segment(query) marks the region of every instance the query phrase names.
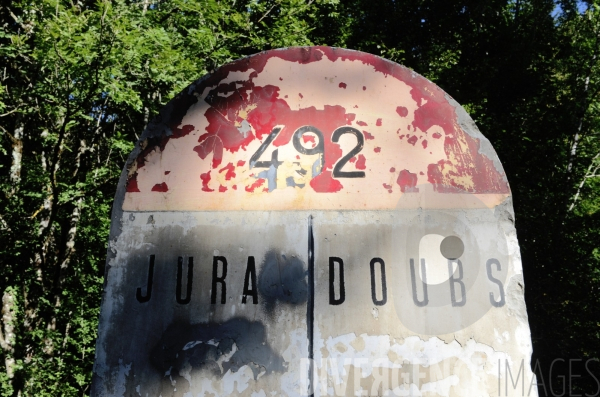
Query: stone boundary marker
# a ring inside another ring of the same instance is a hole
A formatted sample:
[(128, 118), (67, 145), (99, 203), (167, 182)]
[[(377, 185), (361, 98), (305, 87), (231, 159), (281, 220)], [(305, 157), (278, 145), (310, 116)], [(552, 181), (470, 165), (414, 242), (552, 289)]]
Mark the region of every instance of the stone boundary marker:
[(434, 84), (409, 69), (370, 54), (331, 47), (302, 47), (268, 51), (236, 61), (197, 81), (168, 103), (144, 131), (122, 174), (114, 205), (91, 396), (370, 396), (393, 395), (446, 396), (536, 396), (535, 378), (530, 369), (531, 341), (523, 294), (523, 277), (509, 186), (498, 156), (463, 108)]

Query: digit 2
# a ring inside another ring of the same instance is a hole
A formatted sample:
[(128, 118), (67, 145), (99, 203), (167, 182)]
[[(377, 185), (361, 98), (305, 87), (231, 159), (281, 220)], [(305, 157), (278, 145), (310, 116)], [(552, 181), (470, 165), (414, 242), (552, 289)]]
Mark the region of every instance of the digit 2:
[(334, 167), (333, 170), (332, 176), (339, 178), (365, 178), (365, 171), (342, 171), (342, 169), (346, 163), (363, 149), (364, 143), (364, 137), (362, 133), (356, 129), (348, 126), (344, 126), (335, 130), (332, 137), (332, 142), (337, 143), (343, 134), (352, 134), (357, 138), (357, 143), (355, 147), (338, 161)]

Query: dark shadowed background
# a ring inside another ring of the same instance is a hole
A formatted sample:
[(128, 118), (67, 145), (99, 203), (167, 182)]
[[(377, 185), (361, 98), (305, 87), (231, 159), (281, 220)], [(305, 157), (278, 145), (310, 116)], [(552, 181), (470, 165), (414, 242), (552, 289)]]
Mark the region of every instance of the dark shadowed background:
[(0, 328), (0, 393), (4, 395), (68, 396), (85, 395), (89, 390), (102, 288), (111, 203), (122, 166), (143, 128), (161, 107), (188, 84), (226, 62), (267, 49), (312, 44), (346, 47), (372, 53), (405, 65), (433, 81), (463, 105), (495, 147), (506, 171), (513, 193), (526, 287), (526, 298), (534, 348), (532, 366), (538, 377), (541, 395), (600, 394), (600, 146), (599, 137), (600, 117), (600, 3), (595, 1), (509, 0), (469, 1), (447, 0), (270, 0), (260, 1), (236, 0), (112, 1), (16, 0), (0, 6), (0, 286), (3, 307)]

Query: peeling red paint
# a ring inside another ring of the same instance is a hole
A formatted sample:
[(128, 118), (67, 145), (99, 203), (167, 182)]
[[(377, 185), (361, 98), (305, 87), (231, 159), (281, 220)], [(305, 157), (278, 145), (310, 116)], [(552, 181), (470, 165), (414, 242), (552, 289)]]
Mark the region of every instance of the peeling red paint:
[[(310, 47), (266, 52), (224, 66), (175, 98), (169, 105), (167, 123), (172, 135), (147, 139), (145, 148), (136, 159), (138, 169), (144, 167), (146, 157), (153, 151), (163, 151), (168, 141), (186, 136), (196, 128), (191, 125), (179, 126), (189, 108), (199, 100), (196, 95), (209, 87), (209, 93), (204, 100), (211, 106), (204, 112), (209, 124), (194, 150), (202, 160), (212, 153), (212, 166), (215, 170), (222, 162), (224, 150), (235, 152), (245, 148), (253, 140), (264, 140), (264, 135), (270, 133), (274, 125), (286, 125), (273, 144), (279, 146), (289, 143), (292, 134), (301, 119), (308, 120), (323, 132), (327, 155), (323, 175), (332, 168), (342, 155), (339, 145), (331, 143), (331, 132), (341, 125), (351, 125), (355, 118), (354, 114), (348, 113), (340, 106), (330, 106), (323, 111), (312, 108), (292, 110), (279, 95), (279, 88), (275, 86), (256, 87), (253, 81), (263, 70), (269, 58), (278, 58), (301, 64), (316, 62), (325, 57), (332, 61), (341, 60), (359, 61), (372, 67), (377, 71), (402, 81), (411, 87), (410, 94), (417, 104), (412, 125), (414, 132), (417, 128), (426, 133), (434, 125), (440, 126), (445, 133), (444, 150), (448, 159), (429, 165), (427, 173), (429, 182), (440, 192), (510, 193), (504, 174), (496, 169), (491, 159), (479, 152), (479, 140), (465, 133), (458, 124), (455, 109), (448, 102), (443, 91), (427, 80), (398, 65), (373, 55), (328, 47)], [(242, 120), (239, 115), (240, 110), (252, 109), (248, 105), (256, 106), (246, 119), (252, 126), (252, 131), (241, 133), (236, 127)], [(252, 71), (249, 80), (241, 82), (220, 83), (228, 74), (235, 71), (243, 72)], [(127, 192), (140, 192), (135, 171), (129, 179), (126, 186)], [(399, 106), (395, 109), (399, 116), (406, 117), (409, 113), (407, 107)], [(319, 183), (320, 188), (327, 185), (336, 192), (341, 183)], [(409, 137), (408, 142), (415, 145), (418, 140), (417, 134)], [(208, 182), (203, 179), (203, 191), (209, 191)], [(439, 140), (443, 135), (436, 132), (431, 137)], [(429, 143), (424, 139), (421, 143), (425, 149)], [(378, 118), (376, 125), (381, 126), (383, 120)], [(319, 122), (312, 123), (314, 115)], [(330, 114), (335, 114), (329, 123)]]
[(213, 190), (215, 189), (210, 189), (208, 185), (208, 184), (210, 181), (211, 180), (210, 171), (207, 172), (200, 175), (200, 179), (202, 180), (202, 191), (209, 192), (215, 191)]
[(130, 192), (131, 193), (136, 192), (140, 192), (137, 181), (137, 173), (136, 173), (127, 181), (126, 188), (126, 192)]
[(396, 113), (397, 112), (399, 116), (404, 117), (406, 117), (408, 114), (408, 110), (407, 108), (402, 106), (398, 106), (396, 109)]
[(391, 167), (389, 171), (389, 172), (394, 173), (396, 171), (394, 167)]
[[(276, 119), (277, 124), (285, 126), (273, 142), (273, 146), (281, 146), (290, 142), (293, 134), (298, 128), (305, 125), (307, 120), (311, 120), (311, 124), (318, 128), (323, 133), (325, 152), (327, 155), (325, 158), (324, 170), (331, 170), (335, 164), (342, 156), (342, 151), (339, 144), (332, 142), (332, 133), (340, 126), (345, 124), (347, 115), (345, 109), (340, 106), (330, 106), (326, 105), (323, 110), (318, 110), (314, 107), (310, 107), (297, 110), (290, 110), (286, 103), (286, 110), (280, 109)], [(252, 111), (257, 112), (258, 108)], [(272, 124), (275, 125), (275, 119)]]
[(237, 190), (237, 185), (233, 185), (232, 188), (233, 190)]
[(266, 179), (256, 179), (258, 180), (251, 185), (245, 187), (245, 191), (248, 192), (252, 193), (258, 187), (259, 187), (264, 184), (265, 180)]
[(237, 167), (241, 167), (244, 166), (245, 162), (244, 160), (238, 160), (237, 165), (236, 163)]
[[(137, 169), (144, 167), (147, 156), (152, 152), (158, 149), (162, 152), (165, 148), (170, 139), (177, 139), (186, 136), (196, 128), (192, 125), (185, 125), (181, 128), (177, 128), (177, 124), (171, 123), (171, 135), (169, 136), (154, 137), (146, 140), (146, 148), (136, 157)], [(129, 178), (126, 189), (127, 192), (140, 192), (137, 182), (137, 170)]]
[(327, 192), (332, 193), (340, 191), (343, 187), (339, 180), (332, 178), (331, 171), (324, 171), (310, 181), (310, 186), (317, 192)]
[(357, 124), (360, 126), (368, 126), (368, 124), (366, 122), (362, 121), (357, 121)]
[(427, 147), (427, 143), (428, 144), (427, 140), (423, 140), (421, 143), (424, 149), (428, 148)]
[[(279, 88), (274, 86), (257, 87), (250, 81), (244, 83), (242, 87), (226, 84), (217, 87), (209, 93), (211, 105), (223, 107), (220, 111), (210, 108), (204, 113), (210, 123), (206, 129), (209, 133), (202, 135), (199, 139), (200, 145), (193, 148), (203, 160), (209, 153), (213, 152), (213, 169), (221, 163), (224, 149), (234, 152), (244, 147), (256, 138), (263, 140), (265, 135), (269, 134), (276, 125), (283, 125), (282, 129), (272, 145), (276, 147), (288, 144), (291, 140), (294, 131), (300, 127), (306, 125), (306, 120), (311, 120), (311, 124), (323, 131), (325, 150), (327, 154), (324, 168), (329, 171), (342, 155), (341, 147), (331, 141), (331, 135), (339, 126), (348, 124), (355, 118), (355, 114), (347, 113), (342, 106), (326, 106), (321, 110), (311, 107), (296, 110), (292, 110), (286, 102), (279, 97)], [(242, 109), (246, 109), (253, 105), (253, 109), (248, 114), (246, 120), (252, 127), (255, 134), (249, 133), (246, 138), (240, 133), (232, 120)], [(213, 91), (220, 93), (228, 93), (235, 89), (235, 94), (225, 97), (214, 95)], [(304, 137), (305, 143), (315, 138), (307, 134)]]
[[(465, 192), (476, 193), (509, 193), (508, 185), (502, 174), (498, 173), (491, 159), (479, 153), (479, 142), (474, 139), (466, 139), (468, 150), (463, 151), (457, 139), (453, 137), (446, 136), (444, 145), (447, 153), (454, 153), (457, 161), (455, 163), (445, 160), (441, 160), (434, 164), (428, 165), (428, 181), (434, 185), (434, 190), (443, 193), (461, 193)], [(468, 185), (460, 182), (465, 179), (472, 182)], [(448, 167), (449, 171), (444, 175), (443, 171)]]
[(381, 149), (380, 147), (375, 147), (374, 150), (375, 153), (380, 153)]
[[(447, 135), (453, 132), (455, 128), (454, 123), (456, 119), (456, 115), (454, 109), (447, 101), (443, 92), (437, 87), (430, 83), (426, 84), (412, 85), (411, 95), (418, 105), (414, 115), (413, 127), (425, 132), (434, 125), (440, 125)], [(422, 104), (425, 99), (426, 103)]]
[(342, 82), (339, 83), (339, 88), (347, 89), (345, 88), (347, 87), (346, 83)]
[[(175, 139), (183, 137), (187, 135), (196, 128), (192, 125), (184, 125), (181, 129), (179, 128), (173, 128), (172, 130), (172, 134), (170, 137), (171, 139)], [(162, 149), (164, 150), (164, 146)]]
[(356, 162), (356, 168), (360, 170), (365, 170), (366, 168), (366, 157), (365, 159), (364, 155), (360, 154), (359, 156), (358, 154), (358, 159)]
[(232, 177), (233, 179), (236, 175), (234, 171), (235, 168), (231, 162), (226, 165), (226, 166), (219, 170), (219, 174), (220, 173), (226, 170), (225, 179), (227, 180), (231, 180)]
[(156, 184), (152, 187), (151, 191), (160, 192), (166, 192), (168, 191), (168, 187), (167, 184), (163, 182), (164, 183)]
[(310, 142), (314, 144), (315, 143), (315, 136), (306, 134), (302, 136), (303, 142), (306, 143)]
[(365, 139), (370, 140), (376, 139), (375, 138), (375, 137), (367, 131), (364, 131), (363, 129), (363, 133), (365, 137)]
[(415, 187), (417, 183), (417, 174), (411, 173), (407, 170), (401, 170), (397, 179), (397, 184), (399, 185), (402, 192), (417, 192), (420, 190)]
[(201, 159), (205, 159), (211, 152), (213, 153), (212, 168), (215, 168), (219, 166), (222, 160), (223, 152), (223, 144), (221, 139), (217, 136), (206, 136), (207, 134), (200, 136), (199, 140), (203, 142), (199, 145), (194, 147), (193, 149), (198, 155)]
[(300, 98), (303, 98), (303, 96), (300, 92), (299, 94)]
[(226, 192), (228, 190), (226, 186), (220, 185), (218, 191), (222, 193), (222, 192)]
[(355, 163), (357, 159), (356, 157), (353, 157), (349, 159), (350, 164), (351, 163)]
[(378, 118), (376, 122), (376, 126), (382, 126), (382, 119), (380, 118)]

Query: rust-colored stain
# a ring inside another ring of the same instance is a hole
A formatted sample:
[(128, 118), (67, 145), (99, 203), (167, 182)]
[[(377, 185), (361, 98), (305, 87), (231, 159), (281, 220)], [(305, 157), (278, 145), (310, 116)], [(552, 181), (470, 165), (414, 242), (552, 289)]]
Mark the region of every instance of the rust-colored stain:
[[(368, 209), (394, 208), (402, 194), (422, 194), (422, 186), (429, 186), (433, 194), (449, 195), (446, 202), (453, 203), (452, 195), (476, 194), (491, 207), (510, 194), (505, 175), (491, 155), (481, 150), (480, 139), (462, 129), (454, 106), (443, 91), (426, 79), (401, 66), (370, 54), (326, 47), (308, 47), (269, 51), (228, 64), (190, 87), (172, 101), (171, 111), (162, 121), (171, 132), (142, 141), (143, 149), (130, 167), (124, 204), (125, 210), (153, 210), (298, 209), (307, 208), (330, 209), (361, 209), (366, 201)], [(370, 192), (383, 188), (392, 192), (387, 170), (393, 173), (401, 190), (375, 197)]]

